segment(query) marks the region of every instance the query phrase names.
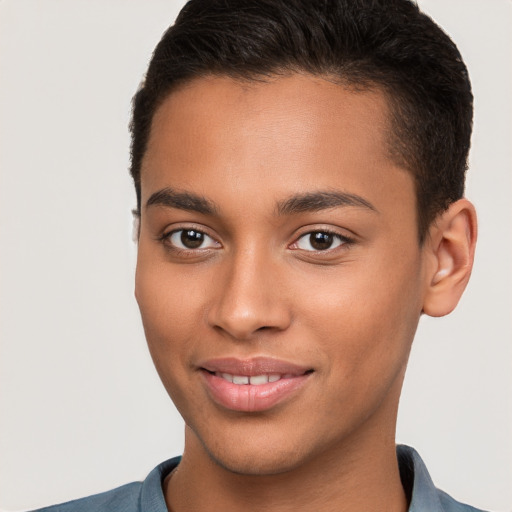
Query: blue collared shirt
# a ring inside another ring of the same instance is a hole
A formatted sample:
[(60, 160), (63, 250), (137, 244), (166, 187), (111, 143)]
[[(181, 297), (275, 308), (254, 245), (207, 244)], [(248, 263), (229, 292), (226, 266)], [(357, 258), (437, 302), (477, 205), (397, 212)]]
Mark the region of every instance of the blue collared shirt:
[[(168, 512), (163, 494), (162, 483), (164, 479), (179, 463), (181, 458), (177, 457), (160, 464), (153, 470), (143, 482), (134, 482), (100, 494), (41, 509), (38, 512)], [(403, 445), (398, 445), (397, 452), (401, 477), (405, 488), (409, 487), (411, 498), (409, 512), (484, 512), (473, 507), (458, 502), (442, 491), (438, 490), (434, 485), (424, 463), (418, 453), (413, 449)]]

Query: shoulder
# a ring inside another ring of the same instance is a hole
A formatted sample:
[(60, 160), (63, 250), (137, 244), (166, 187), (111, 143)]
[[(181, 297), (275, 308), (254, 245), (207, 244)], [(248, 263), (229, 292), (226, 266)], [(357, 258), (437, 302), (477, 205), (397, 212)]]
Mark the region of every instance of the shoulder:
[(397, 445), (397, 455), (402, 483), (406, 492), (410, 499), (410, 505), (409, 512), (485, 512), (481, 510), (457, 501), (444, 492), (436, 488), (421, 457), (413, 448), (402, 445)]
[(443, 491), (438, 490), (439, 499), (444, 511), (449, 512), (485, 512), (485, 511), (457, 501)]
[(112, 511), (135, 512), (139, 510), (138, 504), (140, 493), (142, 486), (142, 482), (133, 482), (109, 491), (87, 497), (40, 509), (33, 512), (79, 512)]
[(176, 457), (162, 463), (152, 470), (144, 481), (130, 483), (106, 492), (52, 506), (39, 509), (32, 512), (139, 512), (149, 510), (153, 512), (167, 512), (165, 501), (162, 489), (162, 483), (165, 477), (179, 464), (181, 457)]

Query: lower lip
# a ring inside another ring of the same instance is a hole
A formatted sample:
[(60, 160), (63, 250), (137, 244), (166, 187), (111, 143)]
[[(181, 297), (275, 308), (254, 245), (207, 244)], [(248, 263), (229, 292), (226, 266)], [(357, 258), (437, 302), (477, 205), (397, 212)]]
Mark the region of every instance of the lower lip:
[(258, 385), (244, 384), (240, 385), (234, 384), (222, 378), (203, 370), (201, 372), (206, 383), (208, 391), (215, 402), (229, 410), (247, 412), (260, 412), (270, 409), (284, 401), (290, 397), (295, 393), (304, 385), (310, 374), (306, 374), (287, 378), (282, 378), (275, 382)]

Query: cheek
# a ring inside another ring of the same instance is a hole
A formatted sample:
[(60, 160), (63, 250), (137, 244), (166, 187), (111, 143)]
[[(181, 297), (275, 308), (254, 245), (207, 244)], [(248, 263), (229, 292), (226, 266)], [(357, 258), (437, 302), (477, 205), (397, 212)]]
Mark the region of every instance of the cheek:
[(139, 247), (139, 258), (136, 274), (136, 297), (140, 310), (148, 347), (156, 369), (164, 386), (172, 400), (186, 421), (189, 420), (187, 412), (199, 398), (186, 393), (191, 388), (190, 375), (188, 371), (190, 354), (194, 352), (198, 337), (196, 332), (200, 322), (200, 307), (195, 301), (196, 295), (182, 289), (187, 280), (173, 274), (168, 264), (145, 261)]
[(196, 304), (197, 294), (192, 293), (194, 286), (186, 287), (187, 279), (172, 272), (172, 266), (165, 262), (159, 262), (145, 257), (144, 248), (139, 246), (139, 255), (137, 264), (135, 294), (140, 310), (147, 341), (153, 359), (157, 368), (163, 379), (166, 377), (162, 374), (171, 361), (180, 361), (184, 356), (184, 348), (191, 348), (190, 342), (194, 339), (193, 333), (200, 322), (200, 306)]
[(307, 282), (308, 300), (300, 316), (309, 323), (308, 328), (317, 341), (318, 347), (330, 356), (330, 370), (346, 383), (375, 382), (379, 376), (384, 379), (393, 377), (406, 362), (421, 311), (420, 274), (417, 260), (413, 259), (408, 264), (386, 268), (386, 264), (368, 262), (348, 266), (333, 275), (326, 275), (314, 285)]

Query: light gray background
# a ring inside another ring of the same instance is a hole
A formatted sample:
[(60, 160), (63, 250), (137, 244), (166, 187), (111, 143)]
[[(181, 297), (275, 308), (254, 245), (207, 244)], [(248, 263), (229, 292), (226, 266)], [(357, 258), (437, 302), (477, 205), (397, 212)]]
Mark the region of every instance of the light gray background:
[[(136, 248), (131, 241), (131, 214), (134, 196), (128, 173), (128, 124), (131, 98), (146, 67), (152, 48), (175, 16), (182, 2), (166, 0), (3, 0), (0, 9), (0, 508), (16, 510), (54, 503), (100, 491), (143, 477), (159, 462), (182, 451), (182, 423), (159, 382), (148, 355), (132, 290)], [(436, 484), (461, 500), (493, 510), (512, 511), (512, 178), (512, 105), (512, 2), (508, 0), (426, 0), (419, 2), (457, 42), (470, 70), (476, 99), (475, 129), (467, 194), (476, 204), (480, 220), (480, 241), (473, 278), (457, 312), (443, 319), (422, 319), (412, 356), (399, 416), (398, 441), (416, 446), (426, 461)]]

